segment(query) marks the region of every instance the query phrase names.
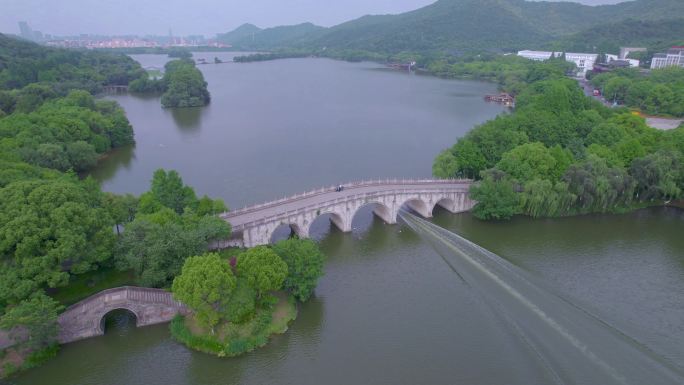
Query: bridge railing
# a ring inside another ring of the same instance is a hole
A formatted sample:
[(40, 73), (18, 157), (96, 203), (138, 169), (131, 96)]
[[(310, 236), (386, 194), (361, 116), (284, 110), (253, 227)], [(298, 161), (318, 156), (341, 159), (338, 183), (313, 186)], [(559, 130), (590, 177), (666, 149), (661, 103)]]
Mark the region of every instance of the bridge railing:
[(321, 214), (325, 214), (328, 207), (332, 207), (343, 202), (364, 199), (371, 199), (380, 198), (388, 193), (395, 194), (419, 194), (434, 193), (434, 190), (425, 190), (401, 189), (388, 192), (375, 192), (359, 194), (343, 197), (317, 204), (313, 204), (302, 207), (295, 210), (290, 210), (281, 212), (267, 218), (263, 218), (238, 225), (233, 228), (233, 230), (240, 231), (248, 227), (258, 226), (270, 222), (277, 221), (293, 217), (314, 210), (323, 210)]
[[(463, 179), (376, 179), (357, 182), (349, 182), (341, 185), (346, 189), (350, 189), (373, 186), (402, 185), (444, 184), (465, 183), (463, 184), (471, 183), (473, 180)], [(312, 190), (307, 192), (290, 196), (256, 205), (246, 206), (240, 209), (221, 214), (220, 217), (225, 219), (271, 207), (277, 206), (285, 203), (312, 197), (326, 193), (335, 192), (336, 186), (324, 187), (316, 190)]]
[(89, 306), (90, 304), (99, 302), (104, 297), (110, 294), (124, 293), (127, 300), (132, 299), (136, 300), (136, 298), (131, 298), (131, 293), (162, 295), (169, 296), (161, 302), (171, 305), (173, 304), (182, 305), (173, 299), (172, 293), (161, 289), (146, 288), (130, 286), (125, 286), (123, 287), (113, 288), (104, 290), (80, 301), (79, 302), (68, 307), (64, 310), (63, 314), (68, 312), (71, 310)]

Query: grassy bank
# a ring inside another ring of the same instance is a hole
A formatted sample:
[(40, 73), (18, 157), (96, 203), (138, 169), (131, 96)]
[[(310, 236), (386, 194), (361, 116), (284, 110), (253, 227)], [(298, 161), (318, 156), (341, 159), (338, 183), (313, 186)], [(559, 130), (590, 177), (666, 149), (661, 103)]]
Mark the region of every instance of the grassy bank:
[(267, 344), (272, 335), (285, 333), (290, 322), (296, 318), (297, 313), (296, 304), (294, 298), (283, 293), (276, 294), (277, 303), (259, 308), (251, 319), (241, 324), (227, 323), (217, 327), (214, 334), (209, 330), (200, 326), (193, 316), (182, 317), (178, 316), (172, 321), (170, 328), (173, 338), (191, 348), (202, 352), (216, 355), (220, 357), (234, 357), (254, 350)]
[(135, 284), (135, 276), (132, 271), (122, 272), (112, 268), (107, 268), (72, 277), (68, 286), (63, 287), (56, 289), (49, 289), (48, 294), (53, 298), (65, 306), (69, 306), (103, 290), (107, 289)]
[(22, 371), (37, 367), (48, 360), (56, 356), (59, 349), (59, 346), (55, 344), (42, 350), (32, 352), (25, 350), (21, 350), (13, 348), (9, 348), (0, 351), (0, 379), (5, 378)]

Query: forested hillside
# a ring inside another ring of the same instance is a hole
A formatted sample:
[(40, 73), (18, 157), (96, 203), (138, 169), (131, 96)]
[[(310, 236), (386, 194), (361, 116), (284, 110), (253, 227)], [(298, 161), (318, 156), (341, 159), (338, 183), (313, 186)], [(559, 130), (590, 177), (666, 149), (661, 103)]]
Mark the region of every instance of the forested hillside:
[(535, 2), (520, 0), (441, 0), (417, 10), (397, 15), (367, 16), (329, 28), (319, 28), (309, 24), (270, 29), (271, 36), (261, 43), (257, 37), (265, 32), (251, 25), (246, 25), (225, 35), (224, 39), (239, 48), (248, 49), (307, 49), (318, 52), (327, 51), (361, 51), (390, 54), (407, 51), (411, 52), (442, 51), (449, 52), (467, 50), (500, 50), (508, 51), (539, 46), (557, 39), (610, 23), (619, 23), (628, 19), (651, 21), (684, 17), (684, 2), (677, 0), (637, 0), (619, 4), (593, 7), (569, 2)]
[(680, 14), (681, 18), (652, 21), (630, 19), (616, 23), (603, 24), (563, 38), (546, 46), (549, 50), (576, 52), (607, 52), (618, 53), (620, 46), (647, 47), (652, 53), (646, 56), (651, 57), (653, 52), (662, 52), (671, 46), (684, 44), (684, 14)]
[(83, 51), (56, 49), (47, 48), (27, 41), (16, 39), (0, 34), (0, 89), (18, 89), (30, 84), (36, 83), (47, 84), (57, 94), (64, 95), (73, 89), (82, 89), (93, 93), (100, 92), (103, 85), (126, 85), (131, 81), (146, 74), (140, 65), (128, 56), (98, 51)]

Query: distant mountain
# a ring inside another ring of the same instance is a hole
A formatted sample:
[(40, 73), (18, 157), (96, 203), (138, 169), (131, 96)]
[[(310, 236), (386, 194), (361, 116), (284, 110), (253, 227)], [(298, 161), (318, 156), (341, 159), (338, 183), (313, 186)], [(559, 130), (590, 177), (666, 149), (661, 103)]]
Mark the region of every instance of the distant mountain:
[[(637, 0), (613, 5), (589, 6), (566, 2), (534, 2), (522, 0), (440, 0), (435, 3), (411, 12), (395, 15), (366, 16), (329, 28), (314, 27), (311, 23), (298, 26), (271, 28), (269, 34), (264, 36), (264, 49), (284, 48), (358, 50), (387, 53), (407, 51), (452, 50), (480, 50), (485, 49), (512, 50), (536, 46), (592, 28), (607, 24), (619, 23), (628, 19), (647, 21), (684, 17), (684, 0)], [(248, 40), (243, 38), (238, 45), (248, 45)], [(253, 35), (253, 41), (265, 30)], [(235, 34), (237, 30), (228, 34)]]
[[(255, 32), (249, 34), (238, 39), (234, 39), (230, 44), (236, 47), (253, 50), (267, 50), (281, 47), (315, 34), (325, 31), (327, 29), (310, 23), (304, 23), (299, 25), (287, 26), (282, 26), (265, 29), (261, 29)], [(238, 30), (231, 32), (232, 34)]]
[(252, 24), (246, 23), (232, 31), (227, 33), (217, 35), (217, 40), (218, 40), (224, 43), (233, 45), (237, 42), (242, 40), (246, 38), (250, 38), (254, 35), (262, 31), (262, 29)]

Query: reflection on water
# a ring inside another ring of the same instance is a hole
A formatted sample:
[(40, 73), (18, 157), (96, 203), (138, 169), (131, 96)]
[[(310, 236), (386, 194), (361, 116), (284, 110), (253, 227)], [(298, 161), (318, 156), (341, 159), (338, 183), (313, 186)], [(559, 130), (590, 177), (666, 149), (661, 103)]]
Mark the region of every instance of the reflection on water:
[(173, 108), (169, 110), (177, 127), (184, 133), (197, 133), (201, 128), (201, 119), (204, 111), (204, 107), (190, 107), (186, 108)]
[(135, 144), (131, 144), (113, 150), (108, 153), (102, 158), (99, 161), (97, 169), (89, 173), (97, 180), (100, 180), (110, 178), (122, 169), (130, 169), (132, 163), (135, 159)]
[(417, 232), (424, 236), (435, 248), (456, 275), (486, 299), (491, 307), (497, 310), (509, 325), (509, 333), (518, 334), (522, 341), (543, 364), (547, 371), (548, 378), (558, 384), (631, 384), (672, 385), (684, 383), (684, 375), (669, 363), (633, 339), (608, 324), (600, 317), (556, 294), (544, 284), (509, 262), (456, 234), (406, 212), (401, 212), (401, 217)]

